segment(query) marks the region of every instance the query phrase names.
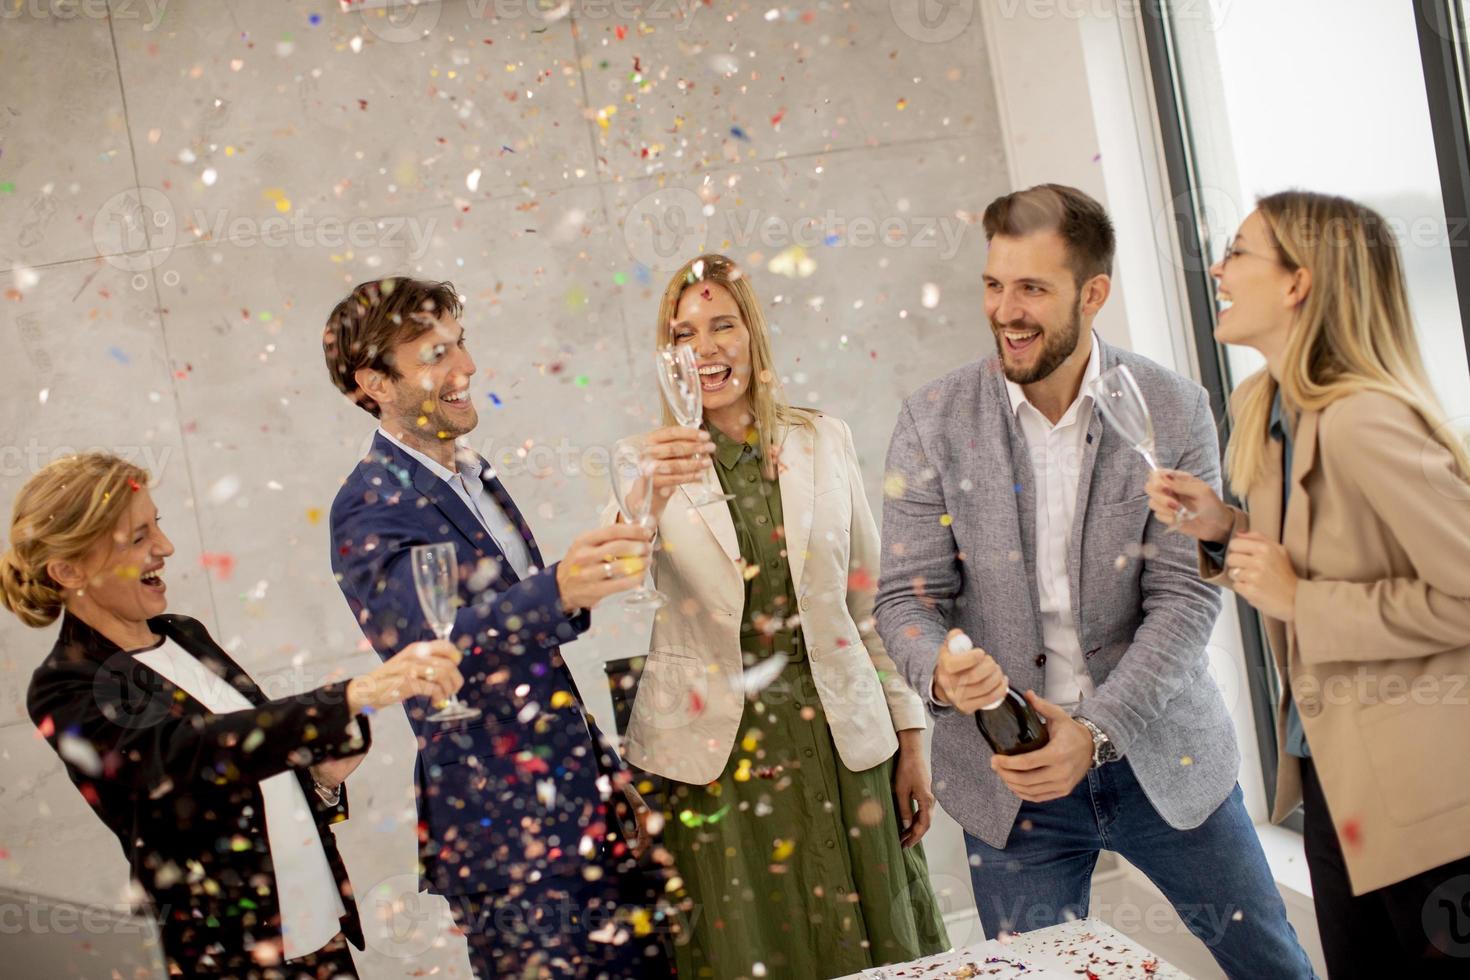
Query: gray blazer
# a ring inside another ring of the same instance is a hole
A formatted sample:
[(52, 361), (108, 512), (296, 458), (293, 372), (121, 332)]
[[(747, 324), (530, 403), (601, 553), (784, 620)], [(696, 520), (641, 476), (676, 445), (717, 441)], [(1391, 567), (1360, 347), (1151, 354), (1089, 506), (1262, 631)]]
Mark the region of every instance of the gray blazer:
[[(933, 766), (936, 796), (969, 834), (1004, 848), (1021, 803), (988, 766), (990, 751), (971, 718), (931, 701), (931, 683), (940, 647), (949, 628), (960, 628), (998, 661), (1017, 692), (1030, 688), (1045, 696), (1038, 590), (1035, 580), (1035, 499), (1025, 439), (1010, 405), (999, 361), (993, 356), (958, 369), (925, 385), (904, 402), (887, 455), (883, 512), (881, 578), (875, 608), (878, 630), (894, 660), (934, 715)], [(1068, 563), (1073, 617), (1095, 691), (1081, 711), (1110, 736), (1160, 814), (1173, 828), (1188, 829), (1201, 824), (1231, 792), (1241, 761), (1231, 719), (1207, 667), (1206, 645), (1220, 607), (1219, 591), (1198, 577), (1194, 539), (1170, 532), (1150, 516), (1144, 489), (1148, 466), (1092, 409)], [(1190, 471), (1219, 489), (1218, 441), (1207, 398), (1200, 386), (1138, 355), (1101, 344), (1101, 368), (1127, 363), (1152, 410), (1160, 465)]]

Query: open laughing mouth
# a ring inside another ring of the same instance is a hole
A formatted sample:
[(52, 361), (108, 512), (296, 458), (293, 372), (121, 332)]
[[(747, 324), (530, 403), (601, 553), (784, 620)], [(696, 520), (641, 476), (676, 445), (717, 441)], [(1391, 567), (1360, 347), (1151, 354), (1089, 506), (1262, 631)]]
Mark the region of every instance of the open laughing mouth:
[(470, 404), (470, 393), (468, 387), (441, 396), (440, 401), (456, 411), (464, 411)]
[(702, 390), (707, 393), (718, 391), (726, 387), (732, 376), (732, 369), (729, 365), (721, 364), (708, 364), (700, 367), (699, 372)]
[(142, 572), (139, 577), (140, 584), (146, 589), (161, 594), (167, 590), (161, 575), (163, 564), (161, 563)]
[(1036, 344), (1041, 336), (1041, 331), (1037, 329), (1024, 330), (1008, 328), (1002, 331), (1002, 336), (1006, 349), (1013, 353), (1024, 353)]

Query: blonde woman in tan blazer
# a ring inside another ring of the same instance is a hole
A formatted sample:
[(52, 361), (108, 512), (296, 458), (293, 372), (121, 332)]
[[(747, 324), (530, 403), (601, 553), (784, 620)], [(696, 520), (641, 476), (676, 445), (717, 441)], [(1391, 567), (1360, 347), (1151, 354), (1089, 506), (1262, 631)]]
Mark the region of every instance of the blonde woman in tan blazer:
[(1149, 478), (1150, 506), (1161, 519), (1174, 522), (1182, 506), (1199, 515), (1179, 528), (1200, 540), (1200, 575), (1236, 591), (1262, 614), (1284, 692), (1277, 716), (1278, 776), (1273, 822), (1304, 805), (1306, 849), (1322, 940), (1331, 977), (1465, 976), (1470, 965), (1470, 581), (1470, 469), (1464, 445), (1446, 422), (1422, 367), (1396, 245), (1387, 223), (1372, 210), (1342, 198), (1293, 191), (1262, 198), (1212, 272), (1224, 305), (1215, 334), (1222, 342), (1254, 347), (1268, 366), (1239, 385), (1231, 400), (1235, 426), (1225, 460), (1231, 488), (1247, 509), (1228, 507), (1206, 486), (1184, 473), (1162, 471)]
[[(624, 745), (628, 762), (664, 779), (664, 841), (678, 868), (687, 915), (675, 949), (681, 977), (771, 976), (832, 977), (944, 950), (948, 943), (919, 842), (929, 826), (934, 801), (924, 747), (925, 707), (903, 681), (872, 625), (880, 548), (850, 431), (839, 418), (783, 404), (762, 310), (748, 279), (727, 257), (707, 254), (689, 262), (671, 279), (661, 303), (656, 343), (692, 345), (703, 376), (704, 429), (667, 426), (645, 436), (646, 451), (661, 462), (654, 489), (658, 533), (653, 580), (669, 601), (657, 614)], [(696, 485), (733, 495), (729, 501), (696, 507), (689, 493)]]

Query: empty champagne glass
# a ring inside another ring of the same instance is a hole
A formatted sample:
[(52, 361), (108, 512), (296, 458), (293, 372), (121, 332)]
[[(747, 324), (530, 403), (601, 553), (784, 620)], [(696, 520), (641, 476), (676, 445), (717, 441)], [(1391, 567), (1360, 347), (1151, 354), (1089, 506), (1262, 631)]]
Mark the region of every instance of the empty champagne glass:
[[(687, 345), (669, 345), (656, 351), (657, 372), (661, 388), (675, 418), (682, 426), (697, 428), (703, 422), (702, 389), (697, 362), (693, 349)], [(713, 492), (706, 486), (701, 485), (686, 489), (693, 504), (698, 507), (734, 499), (731, 495)]]
[[(458, 582), (458, 568), (455, 547), (451, 541), (433, 544), (416, 546), (411, 549), (411, 560), (415, 587), (421, 607), (431, 629), (440, 640), (448, 640), (454, 624)], [(475, 719), (482, 714), (480, 709), (464, 705), (454, 694), (450, 696), (444, 707), (428, 716), (429, 721), (444, 722)]]
[[(610, 463), (609, 474), (616, 500), (623, 517), (630, 524), (645, 527), (649, 526), (653, 491), (652, 478), (655, 463), (643, 454), (642, 447), (626, 438), (615, 443)], [(664, 605), (667, 599), (662, 593), (641, 584), (638, 589), (625, 594), (622, 602), (627, 607), (637, 609), (652, 609)]]
[[(1101, 373), (1089, 386), (1095, 401), (1107, 422), (1141, 455), (1152, 470), (1160, 470), (1156, 458), (1155, 431), (1148, 406), (1132, 372), (1126, 365), (1119, 364)], [(1185, 508), (1180, 508), (1175, 523), (1182, 523), (1192, 519), (1197, 515)]]

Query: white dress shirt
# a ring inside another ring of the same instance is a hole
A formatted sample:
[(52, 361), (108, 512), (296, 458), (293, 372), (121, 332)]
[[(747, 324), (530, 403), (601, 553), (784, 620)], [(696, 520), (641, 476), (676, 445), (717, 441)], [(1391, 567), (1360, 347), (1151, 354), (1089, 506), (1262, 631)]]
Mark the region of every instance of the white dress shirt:
[(1027, 399), (1020, 385), (1006, 381), (1010, 402), (1026, 440), (1030, 456), (1035, 501), (1036, 573), (1040, 604), (1040, 618), (1045, 652), (1044, 679), (1046, 699), (1071, 712), (1095, 690), (1086, 666), (1071, 609), (1068, 559), (1077, 500), (1081, 464), (1087, 448), (1086, 438), (1092, 415), (1093, 399), (1087, 386), (1100, 375), (1100, 346), (1096, 336), (1078, 395), (1055, 426)]
[[(309, 803), (293, 770), (287, 770), (260, 782), (268, 841), (276, 880), (276, 896), (280, 910), (284, 958), (292, 960), (323, 948), (338, 932), (345, 909)], [(159, 647), (133, 656), (217, 714), (250, 709), (254, 706), (239, 690), (169, 638)]]
[(490, 492), (484, 481), (494, 477), (493, 469), (461, 441), (456, 441), (455, 459), (457, 470), (451, 471), (434, 459), (396, 438), (384, 428), (379, 429), (383, 436), (422, 464), (451, 487), (490, 535), (518, 576), (523, 579), (528, 575), (531, 565), (531, 554), (516, 525)]

